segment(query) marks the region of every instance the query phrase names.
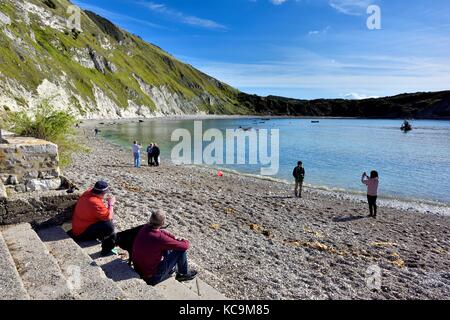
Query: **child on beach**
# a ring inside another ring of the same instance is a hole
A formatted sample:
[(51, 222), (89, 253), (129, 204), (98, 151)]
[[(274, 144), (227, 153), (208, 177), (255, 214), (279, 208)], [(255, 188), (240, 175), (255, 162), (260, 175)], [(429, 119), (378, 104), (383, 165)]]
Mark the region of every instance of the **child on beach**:
[(136, 141), (134, 141), (132, 148), (133, 153), (134, 157), (134, 165), (136, 168), (140, 168), (141, 166), (141, 145)]
[(377, 203), (376, 205), (379, 182), (379, 178), (378, 173), (377, 171), (372, 171), (370, 175), (370, 179), (367, 175), (366, 172), (364, 172), (361, 179), (362, 183), (366, 185), (367, 187), (367, 197), (369, 205), (370, 217), (376, 218), (377, 214)]

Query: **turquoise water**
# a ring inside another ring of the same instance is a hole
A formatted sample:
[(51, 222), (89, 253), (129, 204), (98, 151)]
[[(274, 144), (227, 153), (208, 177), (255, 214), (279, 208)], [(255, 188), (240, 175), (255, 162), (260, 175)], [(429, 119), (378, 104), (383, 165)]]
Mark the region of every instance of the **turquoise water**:
[[(256, 119), (228, 119), (222, 120), (214, 119), (202, 120), (203, 131), (215, 127), (223, 132), (227, 129), (233, 129), (250, 127), (257, 132), (261, 129), (279, 129), (280, 139), (280, 158), (279, 173), (273, 178), (290, 180), (293, 168), (298, 160), (303, 160), (306, 171), (306, 184), (333, 189), (342, 189), (352, 192), (365, 192), (364, 186), (360, 182), (361, 172), (380, 171), (380, 196), (402, 199), (414, 199), (435, 201), (450, 205), (450, 121), (413, 121), (414, 131), (405, 134), (400, 131), (402, 121), (396, 120), (321, 119), (319, 123), (312, 123), (310, 119), (276, 119), (266, 120)], [(175, 129), (184, 128), (193, 133), (194, 120), (164, 120), (158, 119), (141, 123), (127, 123), (101, 126), (102, 136), (123, 146), (131, 146), (132, 140), (137, 140), (146, 145), (151, 142), (157, 142), (161, 148), (163, 161), (170, 161), (171, 149), (179, 142), (171, 142), (171, 134)], [(260, 165), (250, 165), (221, 165), (219, 166), (250, 174), (260, 174)]]

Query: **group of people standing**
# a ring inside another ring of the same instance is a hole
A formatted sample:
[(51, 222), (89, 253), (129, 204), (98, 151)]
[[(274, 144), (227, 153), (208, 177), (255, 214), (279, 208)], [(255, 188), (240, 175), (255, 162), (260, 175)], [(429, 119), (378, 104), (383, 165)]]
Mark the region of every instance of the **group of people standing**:
[[(369, 217), (376, 218), (377, 216), (377, 204), (379, 181), (379, 176), (377, 171), (372, 171), (369, 177), (365, 171), (363, 174), (361, 180), (361, 182), (367, 186), (367, 198), (369, 206)], [(302, 192), (305, 175), (305, 170), (302, 161), (298, 161), (297, 165), (293, 171), (293, 176), (295, 180), (295, 197), (302, 198)]]
[[(148, 166), (159, 166), (160, 164), (160, 150), (159, 146), (155, 143), (151, 143), (147, 148), (146, 150), (148, 159)], [(132, 146), (132, 150), (134, 158), (134, 165), (137, 169), (141, 167), (141, 153), (142, 145), (141, 145), (136, 141), (135, 140)]]

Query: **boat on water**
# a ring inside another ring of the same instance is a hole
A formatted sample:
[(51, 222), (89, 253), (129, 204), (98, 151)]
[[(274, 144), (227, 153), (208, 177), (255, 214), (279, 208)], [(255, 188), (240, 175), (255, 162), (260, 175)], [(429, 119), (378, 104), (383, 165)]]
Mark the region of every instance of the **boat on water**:
[(401, 127), (401, 131), (405, 132), (405, 133), (413, 130), (412, 125), (408, 122), (410, 121), (405, 120)]
[(320, 121), (314, 120), (316, 121), (311, 121), (311, 123), (320, 123)]

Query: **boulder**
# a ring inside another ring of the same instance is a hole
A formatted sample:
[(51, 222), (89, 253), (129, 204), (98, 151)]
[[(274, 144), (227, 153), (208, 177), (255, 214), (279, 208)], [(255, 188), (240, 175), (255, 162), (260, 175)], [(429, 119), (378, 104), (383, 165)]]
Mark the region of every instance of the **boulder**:
[(61, 184), (61, 180), (62, 179), (59, 178), (55, 179), (47, 179), (43, 180), (33, 179), (28, 181), (26, 185), (27, 191), (30, 192), (39, 191), (43, 191), (56, 190), (60, 188)]

